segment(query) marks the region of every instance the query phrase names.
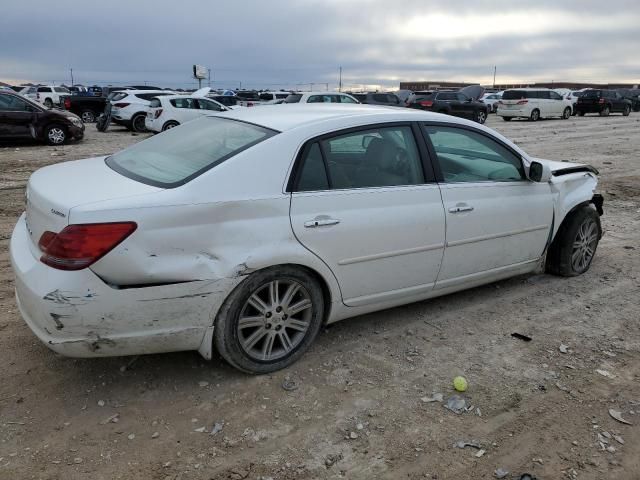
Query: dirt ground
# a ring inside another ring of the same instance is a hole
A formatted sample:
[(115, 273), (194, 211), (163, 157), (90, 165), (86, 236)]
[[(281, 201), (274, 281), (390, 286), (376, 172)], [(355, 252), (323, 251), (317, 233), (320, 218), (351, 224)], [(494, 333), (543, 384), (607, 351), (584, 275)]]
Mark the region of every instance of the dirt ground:
[[(560, 278), (544, 274), (515, 278), (468, 291), (340, 322), (325, 330), (302, 360), (285, 371), (258, 377), (243, 375), (218, 360), (207, 362), (193, 352), (122, 358), (77, 360), (58, 357), (37, 340), (17, 313), (8, 250), (10, 232), (23, 207), (23, 188), (30, 173), (46, 164), (110, 153), (146, 137), (114, 129), (103, 135), (90, 124), (84, 141), (59, 148), (23, 145), (0, 148), (0, 463), (0, 479), (274, 479), (490, 479), (498, 467), (511, 472), (504, 478), (517, 479), (526, 472), (542, 479), (640, 479), (640, 168), (640, 114), (627, 117), (574, 117), (569, 120), (504, 122), (492, 115), (488, 123), (537, 157), (588, 163), (600, 169), (600, 189), (605, 197), (604, 235), (590, 272), (575, 278)], [(462, 373), (470, 381), (465, 397), (472, 410), (456, 415), (442, 406), (454, 392), (451, 378)], [(617, 410), (634, 425), (624, 425), (609, 416), (609, 409)], [(485, 455), (472, 447), (454, 448), (457, 441), (478, 442)], [(434, 393), (443, 393), (445, 402), (425, 402)], [(511, 337), (514, 331), (532, 337), (530, 343)], [(216, 423), (222, 431), (210, 433)]]

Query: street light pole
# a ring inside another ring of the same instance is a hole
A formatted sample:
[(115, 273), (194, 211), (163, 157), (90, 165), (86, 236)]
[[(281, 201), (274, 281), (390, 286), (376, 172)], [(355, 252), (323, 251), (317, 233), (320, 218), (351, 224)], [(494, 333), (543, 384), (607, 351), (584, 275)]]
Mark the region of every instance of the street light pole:
[(497, 66), (494, 66), (494, 70), (493, 83), (493, 87), (495, 90), (496, 84), (496, 74)]

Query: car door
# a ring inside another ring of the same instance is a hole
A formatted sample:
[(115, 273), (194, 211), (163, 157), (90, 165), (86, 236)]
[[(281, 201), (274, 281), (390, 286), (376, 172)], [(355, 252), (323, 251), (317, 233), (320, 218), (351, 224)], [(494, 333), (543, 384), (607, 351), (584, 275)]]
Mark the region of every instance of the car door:
[(553, 220), (553, 204), (550, 185), (546, 183), (537, 183), (527, 180), (521, 158), (517, 153), (488, 133), (470, 127), (447, 124), (424, 124), (424, 129), (441, 189), (446, 218), (446, 244), (443, 262), (437, 282), (436, 288), (442, 288), (472, 280), (485, 275), (491, 275), (512, 267), (519, 267), (539, 260), (546, 246)]
[(473, 102), (471, 98), (461, 93), (457, 93), (456, 96), (459, 106), (461, 112), (461, 116), (465, 118), (474, 119), (475, 117), (475, 110), (476, 106), (475, 102)]
[(563, 96), (558, 93), (553, 91), (549, 91), (550, 100), (550, 104), (552, 104), (553, 114), (555, 116), (562, 116), (564, 111), (565, 105), (563, 101)]
[(7, 138), (18, 138), (31, 137), (32, 125), (36, 115), (35, 108), (25, 101), (14, 95), (0, 94), (0, 137)]
[(426, 151), (423, 143), (416, 143), (417, 127), (404, 123), (370, 126), (328, 135), (307, 142), (299, 156), (289, 189), (292, 193), (290, 214), (293, 231), (300, 242), (329, 266), (338, 280), (344, 303), (349, 306), (357, 306), (422, 295), (432, 289), (440, 267), (444, 245), (444, 213), (438, 185), (434, 183), (430, 164), (426, 162)]

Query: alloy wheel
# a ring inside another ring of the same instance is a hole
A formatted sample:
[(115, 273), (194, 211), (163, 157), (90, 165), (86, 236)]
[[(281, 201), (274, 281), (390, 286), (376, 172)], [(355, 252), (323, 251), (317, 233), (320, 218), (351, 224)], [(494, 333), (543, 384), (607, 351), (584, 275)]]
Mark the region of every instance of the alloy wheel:
[(249, 297), (242, 308), (237, 323), (236, 330), (240, 346), (244, 353), (254, 360), (269, 362), (285, 357), (298, 347), (303, 340), (311, 325), (314, 307), (309, 292), (298, 282), (288, 279), (281, 279), (271, 281), (257, 288)]
[(58, 127), (54, 127), (49, 130), (47, 136), (48, 134), (48, 139), (54, 144), (61, 144), (64, 142), (65, 138), (65, 131)]
[(481, 124), (484, 124), (486, 120), (486, 115), (484, 111), (479, 111), (477, 115), (477, 122)]
[(595, 221), (592, 219), (586, 219), (579, 227), (574, 241), (571, 259), (573, 270), (577, 272), (583, 272), (590, 264), (594, 255), (598, 240), (598, 228)]
[(93, 123), (95, 120), (95, 116), (92, 112), (88, 111), (84, 111), (81, 115), (81, 120), (82, 118), (83, 123)]

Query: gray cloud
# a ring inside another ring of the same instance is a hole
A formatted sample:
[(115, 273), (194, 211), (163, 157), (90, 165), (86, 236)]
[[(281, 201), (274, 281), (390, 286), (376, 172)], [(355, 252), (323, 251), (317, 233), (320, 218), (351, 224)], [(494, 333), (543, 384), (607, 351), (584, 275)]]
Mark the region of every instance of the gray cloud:
[(345, 85), (379, 85), (397, 88), (399, 80), (448, 79), (488, 82), (496, 64), (500, 81), (555, 80), (596, 81), (640, 81), (636, 60), (640, 45), (640, 3), (636, 0), (612, 0), (605, 5), (596, 1), (564, 2), (541, 0), (504, 1), (500, 0), (451, 1), (400, 0), (390, 3), (363, 0), (341, 1), (292, 0), (216, 2), (197, 0), (170, 3), (114, 0), (105, 4), (57, 0), (53, 9), (50, 2), (31, 0), (3, 5), (0, 23), (0, 79), (26, 79), (61, 82), (69, 80), (68, 68), (73, 66), (76, 80), (85, 83), (149, 83), (179, 87), (194, 85), (190, 75), (191, 64), (198, 63), (212, 67), (215, 86), (221, 86), (280, 87), (326, 82), (336, 86), (338, 65), (343, 65)]

